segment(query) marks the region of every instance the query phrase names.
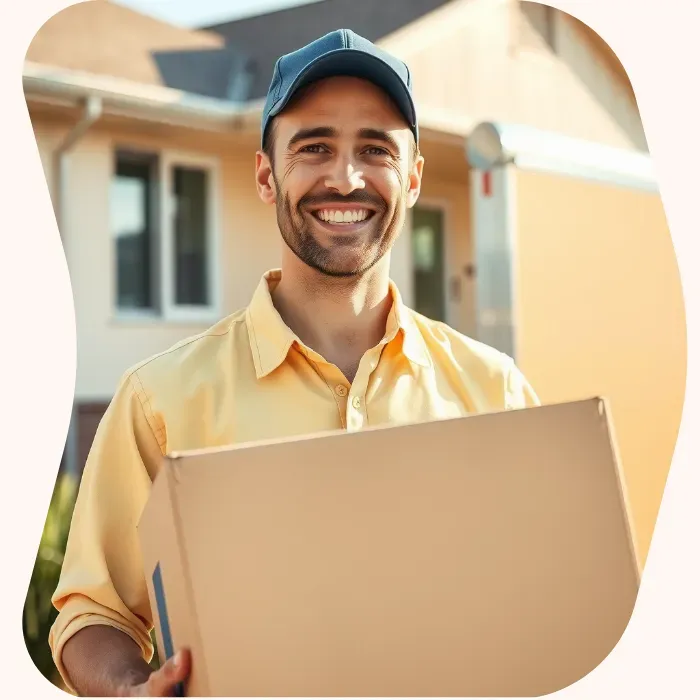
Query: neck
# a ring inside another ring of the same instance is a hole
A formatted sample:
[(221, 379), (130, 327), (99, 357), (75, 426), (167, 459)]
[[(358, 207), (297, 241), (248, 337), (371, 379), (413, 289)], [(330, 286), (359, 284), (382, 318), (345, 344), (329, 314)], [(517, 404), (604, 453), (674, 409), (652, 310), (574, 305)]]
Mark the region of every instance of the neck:
[(273, 302), (283, 320), (304, 344), (316, 351), (329, 362), (336, 365), (351, 382), (362, 357), (367, 351), (378, 344), (385, 335), (387, 318), (393, 304), (389, 288), (389, 259), (388, 255), (364, 275), (347, 278), (337, 278), (329, 277), (307, 266), (297, 259), (286, 255), (282, 267), (282, 279), (272, 293)]

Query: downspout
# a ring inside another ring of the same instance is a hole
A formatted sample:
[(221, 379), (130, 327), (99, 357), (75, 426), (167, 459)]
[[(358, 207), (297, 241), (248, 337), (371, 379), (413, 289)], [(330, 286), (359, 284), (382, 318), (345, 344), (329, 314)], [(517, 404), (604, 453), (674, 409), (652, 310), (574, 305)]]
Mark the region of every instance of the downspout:
[(65, 248), (65, 225), (66, 221), (65, 214), (65, 185), (67, 166), (67, 156), (69, 152), (93, 124), (98, 120), (102, 113), (102, 101), (100, 97), (90, 96), (85, 101), (83, 113), (81, 118), (66, 135), (63, 140), (56, 148), (53, 153), (54, 187), (54, 208), (60, 235)]
[[(54, 210), (67, 262), (69, 258), (67, 246), (66, 225), (66, 190), (68, 155), (71, 150), (87, 131), (101, 116), (103, 107), (101, 97), (89, 96), (85, 101), (83, 115), (73, 127), (54, 151), (53, 156)], [(73, 476), (77, 476), (79, 468), (78, 457), (77, 411), (74, 401), (70, 420), (65, 452), (66, 462), (66, 471)]]
[(470, 186), (473, 247), (476, 271), (475, 289), (476, 303), (476, 338), (517, 360), (517, 306), (516, 293), (517, 283), (514, 197), (513, 158), (503, 145), (497, 126), (488, 121), (475, 126), (465, 142), (465, 150), (470, 170)]

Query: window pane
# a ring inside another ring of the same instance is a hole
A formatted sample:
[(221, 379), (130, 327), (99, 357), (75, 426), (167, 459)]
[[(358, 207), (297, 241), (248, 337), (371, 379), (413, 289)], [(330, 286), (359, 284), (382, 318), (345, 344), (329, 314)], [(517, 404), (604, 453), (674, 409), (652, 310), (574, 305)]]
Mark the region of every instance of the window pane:
[(148, 309), (153, 307), (152, 280), (152, 272), (151, 268), (153, 256), (152, 243), (154, 239), (152, 228), (153, 189), (152, 165), (148, 162), (136, 162), (118, 157), (115, 176), (112, 183), (110, 207), (111, 230), (115, 241), (117, 306), (123, 309)]
[(204, 170), (192, 168), (176, 167), (173, 172), (175, 208), (174, 219), (175, 241), (175, 300), (177, 305), (205, 305), (209, 303), (207, 268), (208, 244), (208, 174)]

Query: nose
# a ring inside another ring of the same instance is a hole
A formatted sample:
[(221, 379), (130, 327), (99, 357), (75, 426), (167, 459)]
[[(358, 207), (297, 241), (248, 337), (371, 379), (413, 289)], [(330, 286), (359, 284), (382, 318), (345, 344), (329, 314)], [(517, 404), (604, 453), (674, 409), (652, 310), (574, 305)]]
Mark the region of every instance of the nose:
[(330, 171), (325, 180), (325, 186), (329, 189), (334, 190), (344, 197), (356, 190), (365, 188), (365, 184), (362, 171), (358, 168), (353, 155), (340, 155), (334, 159)]

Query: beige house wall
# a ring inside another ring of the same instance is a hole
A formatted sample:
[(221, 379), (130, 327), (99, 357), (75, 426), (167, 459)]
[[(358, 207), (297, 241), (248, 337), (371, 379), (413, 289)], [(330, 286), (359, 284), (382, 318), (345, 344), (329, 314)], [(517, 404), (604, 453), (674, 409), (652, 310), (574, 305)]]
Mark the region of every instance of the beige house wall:
[(516, 342), (518, 362), (546, 404), (601, 395), (609, 399), (643, 561), (647, 554), (679, 430), (686, 383), (686, 328), (683, 295), (676, 257), (659, 193), (632, 190), (563, 176), (514, 170), (518, 217), (515, 231), (517, 252), (515, 267)]
[(641, 121), (629, 86), (611, 70), (609, 61), (575, 20), (561, 12), (555, 12), (553, 25), (554, 49), (536, 29), (542, 26), (543, 5), (512, 0), (457, 0), (392, 34), (381, 42), (382, 46), (407, 62), (413, 72), (416, 98), (423, 107), (437, 114), (453, 115), (455, 119), (467, 117), (473, 122), (496, 121), (523, 124), (617, 147), (644, 149), (646, 145)]

